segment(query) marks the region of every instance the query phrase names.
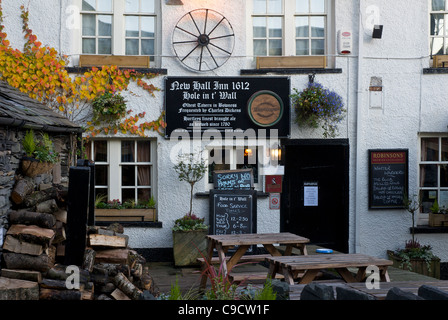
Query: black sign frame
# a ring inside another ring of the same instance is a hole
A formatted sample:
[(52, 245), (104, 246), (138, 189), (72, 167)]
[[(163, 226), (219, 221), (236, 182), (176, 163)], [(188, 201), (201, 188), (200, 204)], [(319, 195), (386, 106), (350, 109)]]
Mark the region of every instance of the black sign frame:
[[(263, 134), (267, 137), (271, 136), (271, 130), (277, 130), (278, 138), (289, 138), (291, 133), (290, 88), (290, 77), (280, 76), (276, 77), (165, 77), (165, 120), (167, 124), (164, 137), (169, 138), (174, 131), (185, 132), (191, 134), (198, 130), (193, 123), (202, 122), (200, 134), (210, 129), (220, 133), (233, 132), (238, 135), (252, 128), (257, 137)], [(273, 118), (272, 123), (262, 124), (254, 119), (254, 110), (258, 110), (259, 119), (273, 115), (269, 108), (274, 108), (278, 118)], [(254, 108), (252, 104), (255, 96), (261, 95), (272, 96), (271, 101)]]
[[(409, 188), (409, 149), (372, 149), (368, 151), (369, 159), (369, 209), (373, 210), (400, 209), (405, 209), (404, 201), (404, 196), (408, 196)], [(391, 197), (400, 197), (396, 194), (401, 187), (401, 202), (397, 204), (396, 200), (391, 200)], [(373, 160), (373, 154), (381, 154), (385, 157), (381, 159)], [(385, 179), (383, 172), (386, 170), (390, 171)]]
[[(229, 227), (225, 233), (218, 233), (221, 234), (233, 234), (232, 230), (240, 229), (232, 225), (231, 222), (236, 223), (244, 223), (249, 229), (244, 232), (239, 232), (238, 234), (242, 233), (246, 234), (253, 233), (257, 233), (257, 190), (211, 190), (210, 191), (210, 230), (211, 234), (216, 235), (217, 233), (217, 210), (226, 211), (233, 208), (228, 208), (218, 207), (217, 197), (224, 197), (228, 199), (227, 202), (231, 201), (229, 197), (248, 197), (248, 201), (244, 202), (251, 205), (249, 212), (244, 212), (241, 215), (241, 210), (235, 210), (230, 214), (234, 214), (236, 220), (232, 220), (230, 216), (227, 216), (226, 220), (229, 224)], [(250, 221), (246, 221), (247, 213)]]

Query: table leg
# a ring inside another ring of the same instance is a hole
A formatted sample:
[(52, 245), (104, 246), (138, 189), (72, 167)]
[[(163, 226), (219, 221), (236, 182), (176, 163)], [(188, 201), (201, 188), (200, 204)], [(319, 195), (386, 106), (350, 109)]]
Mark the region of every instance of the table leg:
[(273, 256), (281, 256), (282, 254), (271, 244), (263, 244), (264, 248)]
[[(318, 269), (308, 269), (310, 270), (306, 270), (303, 276), (299, 281), (298, 283), (301, 284), (308, 284), (312, 282), (315, 278), (317, 275), (319, 271)], [(293, 280), (291, 284), (291, 285), (294, 284)]]
[(275, 262), (271, 261), (269, 266), (268, 277), (272, 279), (275, 279), (276, 274), (279, 272), (279, 264), (278, 264)]
[(211, 267), (211, 262), (213, 254), (214, 247), (215, 245), (213, 240), (209, 240), (208, 245), (206, 260), (204, 262), (201, 268), (201, 279), (200, 288), (201, 290), (205, 289), (208, 277), (207, 274), (207, 269)]
[(304, 255), (308, 255), (307, 249), (305, 244), (297, 244), (293, 246), (300, 250), (301, 254)]
[(227, 270), (227, 266), (225, 252), (224, 248), (219, 244), (216, 244), (216, 248), (217, 250), (220, 263), (220, 267), (219, 267), (221, 270), (223, 275), (226, 276), (228, 272)]
[(388, 272), (387, 267), (382, 267), (384, 268), (380, 268), (380, 281), (386, 282), (390, 282), (390, 278)]
[[(245, 254), (249, 247), (248, 245), (240, 245), (238, 249), (232, 256), (227, 263), (226, 273), (227, 271), (231, 271), (233, 267), (237, 264), (241, 257)], [(224, 274), (227, 275), (227, 274), (228, 273)]]
[(358, 281), (356, 279), (352, 274), (347, 268), (336, 268), (335, 270), (340, 274), (345, 281), (345, 282), (349, 283), (353, 283)]

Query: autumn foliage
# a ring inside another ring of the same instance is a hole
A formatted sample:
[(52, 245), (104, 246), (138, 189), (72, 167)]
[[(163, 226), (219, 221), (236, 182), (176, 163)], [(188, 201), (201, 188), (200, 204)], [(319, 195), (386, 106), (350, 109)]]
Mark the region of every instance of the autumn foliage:
[[(23, 23), (23, 31), (26, 42), (22, 51), (12, 48), (4, 30), (3, 19), (3, 13), (0, 0), (0, 79), (12, 86), (34, 98), (48, 105), (51, 109), (61, 113), (73, 121), (81, 121), (86, 114), (91, 116), (90, 107), (93, 100), (107, 92), (114, 94), (128, 89), (130, 82), (135, 81), (137, 85), (152, 95), (159, 89), (146, 81), (158, 76), (154, 74), (143, 74), (133, 70), (121, 69), (116, 66), (104, 66), (100, 68), (93, 68), (81, 75), (70, 75), (66, 68), (68, 61), (67, 56), (60, 55), (54, 48), (42, 45), (29, 27), (29, 12), (23, 5), (21, 9), (21, 16)], [(153, 130), (163, 134), (163, 130), (166, 126), (163, 112), (157, 120), (150, 122), (142, 122), (146, 113), (134, 114), (129, 109), (122, 121), (115, 124), (87, 121), (88, 137), (92, 137), (102, 133), (109, 134), (118, 132), (144, 136), (146, 130)]]

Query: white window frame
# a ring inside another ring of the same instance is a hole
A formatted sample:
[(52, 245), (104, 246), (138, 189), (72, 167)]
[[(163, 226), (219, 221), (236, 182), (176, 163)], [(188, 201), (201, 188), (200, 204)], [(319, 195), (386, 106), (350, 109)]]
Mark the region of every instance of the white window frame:
[[(283, 51), (282, 56), (296, 56), (296, 46), (295, 17), (303, 14), (296, 13), (296, 0), (283, 0), (283, 13), (280, 15), (277, 14), (272, 16), (283, 16), (283, 46), (282, 44)], [(335, 43), (334, 10), (334, 0), (326, 0), (326, 15), (325, 54), (327, 57), (327, 62), (328, 66), (334, 65)], [(247, 0), (247, 16), (246, 20), (247, 28), (247, 39), (246, 50), (253, 58), (253, 62), (255, 62), (254, 49), (253, 42), (254, 38), (253, 31), (253, 25), (252, 18), (260, 15), (253, 15), (253, 0)], [(323, 14), (315, 14), (319, 16)]]
[[(430, 54), (432, 58), (433, 56), (432, 49), (432, 45), (433, 39), (437, 38), (442, 39), (443, 43), (443, 53), (441, 53), (445, 55), (448, 54), (448, 31), (447, 27), (448, 19), (448, 1), (445, 1), (445, 10), (441, 11), (433, 11), (432, 8), (432, 0), (428, 1), (429, 11), (429, 42)], [(431, 16), (434, 14), (443, 14), (444, 16), (444, 20), (443, 35), (439, 35), (435, 36), (431, 35), (432, 30), (431, 29)]]
[[(160, 65), (160, 54), (159, 54), (161, 47), (161, 14), (160, 1), (155, 0), (154, 14), (146, 13), (130, 13), (126, 12), (125, 0), (112, 0), (112, 12), (104, 13), (112, 15), (112, 36), (111, 55), (126, 55), (126, 35), (125, 28), (126, 24), (125, 17), (130, 15), (133, 16), (137, 15), (140, 16), (155, 16), (155, 29), (154, 56), (150, 56), (152, 63), (157, 66)], [(73, 31), (74, 39), (79, 39), (74, 46), (74, 52), (78, 52), (79, 54), (83, 54), (82, 49), (82, 14), (103, 14), (103, 12), (85, 11), (82, 10), (82, 0), (74, 0), (74, 4), (79, 8), (79, 15), (80, 27)], [(139, 39), (143, 39), (140, 36)]]
[[(157, 160), (156, 149), (157, 143), (152, 139), (94, 139), (93, 142), (98, 141), (107, 141), (107, 162), (98, 162), (97, 165), (108, 165), (108, 200), (118, 199), (122, 203), (122, 189), (127, 188), (129, 189), (133, 187), (122, 187), (122, 165), (147, 165), (151, 166), (150, 179), (150, 187), (152, 196), (157, 200), (157, 184), (156, 186), (157, 178)], [(121, 142), (126, 140), (127, 141), (150, 141), (150, 151), (151, 155), (150, 162), (121, 162)], [(94, 144), (91, 144), (91, 155), (94, 156)], [(94, 186), (96, 187), (104, 189), (105, 186)], [(136, 184), (133, 188), (137, 189), (140, 187)], [(140, 186), (143, 188), (147, 189), (147, 186)]]

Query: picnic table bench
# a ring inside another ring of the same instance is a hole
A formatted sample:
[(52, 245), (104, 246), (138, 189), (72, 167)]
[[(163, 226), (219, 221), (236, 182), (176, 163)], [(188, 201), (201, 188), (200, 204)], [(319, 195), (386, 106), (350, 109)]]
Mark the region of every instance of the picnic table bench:
[[(380, 274), (380, 280), (388, 282), (390, 281), (386, 268), (394, 263), (390, 260), (382, 259), (360, 254), (330, 254), (326, 255), (309, 255), (293, 256), (271, 257), (265, 258), (269, 264), (269, 276), (274, 278), (277, 273), (283, 273), (285, 280), (292, 286), (299, 273), (303, 273), (298, 284), (306, 284), (312, 282), (320, 271), (326, 269), (334, 269), (340, 274), (345, 282), (349, 283), (362, 281), (365, 277), (367, 267), (372, 266), (378, 267)], [(359, 268), (355, 278), (347, 268)]]

